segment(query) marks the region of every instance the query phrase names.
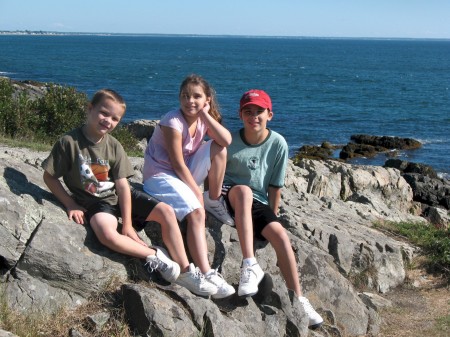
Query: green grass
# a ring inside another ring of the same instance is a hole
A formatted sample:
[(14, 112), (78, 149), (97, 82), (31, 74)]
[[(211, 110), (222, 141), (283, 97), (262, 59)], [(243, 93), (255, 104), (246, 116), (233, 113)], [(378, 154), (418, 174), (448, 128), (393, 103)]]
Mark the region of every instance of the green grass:
[(426, 266), (429, 273), (440, 273), (450, 281), (450, 228), (437, 228), (430, 224), (426, 224), (417, 222), (385, 222), (375, 224), (375, 228), (395, 234), (403, 237), (413, 244), (421, 248), (423, 253), (427, 258)]

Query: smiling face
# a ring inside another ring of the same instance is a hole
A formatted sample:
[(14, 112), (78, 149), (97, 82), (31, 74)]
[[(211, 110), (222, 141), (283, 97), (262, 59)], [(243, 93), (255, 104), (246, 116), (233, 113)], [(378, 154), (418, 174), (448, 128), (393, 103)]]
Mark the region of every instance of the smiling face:
[(93, 139), (101, 139), (105, 134), (110, 132), (114, 130), (114, 129), (120, 121), (125, 112), (125, 109), (123, 105), (108, 97), (103, 97), (99, 102), (94, 105), (90, 104), (88, 108), (87, 119), (87, 128), (88, 136)]
[(210, 98), (206, 96), (204, 89), (201, 85), (190, 84), (185, 87), (180, 93), (179, 97), (181, 109), (185, 117), (197, 117), (198, 112), (204, 107), (207, 102), (210, 103)]
[(249, 131), (260, 132), (264, 131), (267, 126), (267, 122), (271, 120), (273, 116), (273, 112), (268, 109), (266, 109), (254, 104), (250, 104), (245, 106), (241, 109), (239, 113), (240, 117), (243, 121), (245, 129)]

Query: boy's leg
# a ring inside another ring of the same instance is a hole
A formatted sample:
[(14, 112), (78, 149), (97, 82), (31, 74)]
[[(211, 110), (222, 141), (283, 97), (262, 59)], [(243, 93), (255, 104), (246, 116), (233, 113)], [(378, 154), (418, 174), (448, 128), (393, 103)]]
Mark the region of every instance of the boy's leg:
[(271, 244), (276, 252), (279, 268), (285, 280), (287, 288), (294, 291), (298, 298), (303, 309), (307, 315), (309, 320), (308, 327), (312, 329), (316, 329), (322, 325), (323, 319), (314, 309), (307, 298), (302, 295), (299, 279), (299, 274), (297, 269), (297, 265), (294, 252), (293, 252), (290, 240), (283, 226), (278, 222), (271, 222), (265, 227), (261, 233)]
[(268, 240), (276, 252), (279, 268), (285, 280), (288, 289), (293, 290), (297, 296), (302, 296), (301, 287), (300, 287), (298, 270), (294, 252), (293, 252), (290, 240), (283, 226), (278, 222), (270, 222), (263, 230), (261, 234)]
[(116, 216), (105, 212), (101, 212), (93, 215), (90, 219), (90, 225), (99, 241), (104, 245), (114, 251), (124, 254), (144, 259), (148, 256), (156, 254), (156, 250), (140, 244), (129, 237), (121, 234), (117, 231), (118, 222)]
[(242, 185), (234, 185), (228, 193), (228, 200), (234, 211), (235, 222), (241, 248), (243, 259), (252, 258), (254, 257), (254, 238), (252, 216), (251, 212), (253, 201), (253, 193), (249, 186)]

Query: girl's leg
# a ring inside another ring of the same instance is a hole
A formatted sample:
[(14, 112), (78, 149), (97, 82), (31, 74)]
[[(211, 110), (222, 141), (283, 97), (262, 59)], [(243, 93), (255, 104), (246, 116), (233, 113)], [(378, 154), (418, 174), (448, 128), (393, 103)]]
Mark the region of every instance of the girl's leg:
[(162, 237), (164, 242), (168, 249), (172, 259), (180, 265), (182, 272), (187, 271), (189, 266), (189, 262), (187, 257), (181, 232), (174, 212), (172, 207), (160, 201), (153, 209), (148, 216), (147, 221), (156, 221), (161, 225)]
[(293, 252), (290, 240), (283, 226), (278, 222), (270, 222), (263, 230), (261, 234), (270, 242), (276, 253), (280, 270), (285, 280), (288, 289), (293, 290), (297, 296), (302, 296), (297, 265), (294, 252)]
[(250, 187), (243, 185), (236, 185), (231, 188), (228, 194), (228, 198), (232, 208), (233, 208), (235, 215), (235, 222), (241, 248), (243, 259), (252, 258), (254, 257), (254, 241), (253, 226), (251, 212), (253, 201), (253, 195)]
[(227, 156), (227, 152), (226, 148), (219, 145), (213, 141), (210, 149), (211, 167), (209, 171), (208, 176), (209, 197), (213, 200), (217, 200), (221, 195), (221, 190), (225, 172)]
[(207, 245), (205, 231), (205, 212), (203, 208), (198, 208), (193, 211), (186, 216), (187, 224), (187, 243), (189, 251), (196, 266), (200, 269), (203, 274), (211, 270), (207, 255)]
[(116, 217), (110, 213), (100, 212), (102, 213), (97, 213), (91, 217), (90, 222), (91, 227), (96, 235), (96, 236), (101, 243), (112, 250), (117, 252), (135, 257), (144, 259), (148, 256), (157, 254), (155, 250), (140, 244), (129, 237), (121, 234), (117, 230), (118, 223)]

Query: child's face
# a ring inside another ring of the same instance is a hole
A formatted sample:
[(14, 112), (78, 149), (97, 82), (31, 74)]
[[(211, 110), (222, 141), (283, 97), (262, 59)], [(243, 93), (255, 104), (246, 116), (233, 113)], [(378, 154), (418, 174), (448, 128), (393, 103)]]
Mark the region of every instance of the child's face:
[(198, 85), (188, 85), (181, 93), (179, 98), (180, 102), (181, 109), (186, 116), (196, 116), (200, 110), (204, 108), (206, 103), (210, 103), (210, 98), (206, 96), (202, 86)]
[(125, 111), (123, 106), (119, 103), (109, 98), (103, 98), (99, 103), (94, 106), (90, 105), (88, 109), (88, 113), (87, 124), (89, 129), (101, 136), (114, 130), (114, 129), (120, 121)]
[(273, 112), (268, 109), (265, 109), (257, 105), (251, 104), (241, 109), (240, 113), (240, 117), (243, 121), (245, 129), (257, 131), (266, 130), (267, 122), (271, 120), (273, 116)]

